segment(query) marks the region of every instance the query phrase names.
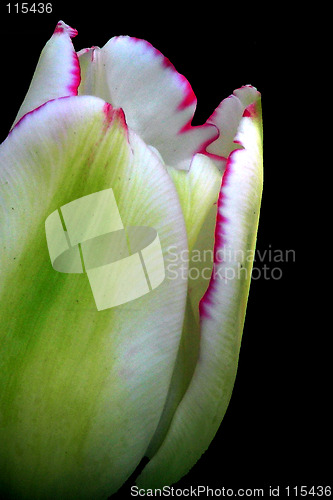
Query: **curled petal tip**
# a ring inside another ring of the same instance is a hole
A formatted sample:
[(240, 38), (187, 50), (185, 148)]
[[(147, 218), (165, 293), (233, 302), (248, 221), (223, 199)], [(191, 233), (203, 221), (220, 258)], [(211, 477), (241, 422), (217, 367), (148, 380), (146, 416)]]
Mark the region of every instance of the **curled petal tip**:
[(245, 108), (243, 115), (243, 117), (248, 117), (254, 119), (259, 119), (261, 114), (258, 104), (255, 102)]
[(78, 35), (78, 31), (77, 30), (72, 28), (68, 25), (62, 21), (60, 20), (57, 24), (55, 30), (54, 29), (54, 34), (64, 33), (68, 34), (70, 38), (73, 38), (77, 36)]

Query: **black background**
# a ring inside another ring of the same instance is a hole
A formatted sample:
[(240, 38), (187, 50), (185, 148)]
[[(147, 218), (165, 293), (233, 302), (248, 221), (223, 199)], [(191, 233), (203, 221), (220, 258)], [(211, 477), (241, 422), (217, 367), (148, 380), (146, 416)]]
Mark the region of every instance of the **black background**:
[[(293, 97), (291, 74), (297, 64), (299, 47), (287, 40), (288, 27), (276, 17), (276, 9), (261, 10), (257, 5), (199, 3), (199, 6), (185, 4), (128, 2), (62, 2), (54, 0), (52, 14), (9, 14), (4, 1), (1, 5), (1, 95), (2, 99), (1, 140), (5, 138), (25, 94), (42, 48), (60, 19), (80, 32), (73, 42), (77, 50), (94, 45), (102, 46), (114, 35), (126, 34), (146, 39), (162, 52), (190, 82), (198, 99), (198, 107), (193, 124), (204, 123), (218, 104), (236, 88), (249, 83), (257, 87), (262, 95), (264, 131), (264, 189), (257, 247), (259, 253), (280, 251), (285, 256), (290, 249), (288, 262), (276, 263), (268, 258), (255, 264), (263, 276), (252, 281), (237, 378), (229, 408), (215, 439), (208, 450), (190, 472), (175, 487), (206, 485), (212, 488), (266, 488), (280, 486), (280, 496), (284, 495), (286, 485), (328, 485), (331, 480), (331, 462), (330, 451), (332, 443), (329, 414), (331, 394), (327, 344), (322, 331), (309, 324), (305, 328), (303, 319), (309, 313), (300, 299), (300, 277), (308, 272), (298, 270), (301, 250), (298, 246), (299, 218), (306, 216), (300, 209), (298, 202), (300, 167), (292, 157), (293, 123), (290, 113)], [(307, 284), (309, 292), (314, 283), (313, 276), (308, 276)], [(129, 495), (130, 482), (122, 488), (121, 494)], [(265, 263), (268, 267), (268, 280), (263, 277)], [(278, 266), (283, 272), (274, 270)]]

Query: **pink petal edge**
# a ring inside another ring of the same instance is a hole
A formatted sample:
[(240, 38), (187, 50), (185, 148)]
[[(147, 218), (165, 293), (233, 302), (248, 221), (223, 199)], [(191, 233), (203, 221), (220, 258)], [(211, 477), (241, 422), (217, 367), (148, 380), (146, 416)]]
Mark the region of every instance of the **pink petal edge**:
[[(250, 90), (254, 90), (260, 97), (260, 93), (254, 86), (247, 84), (249, 85), (244, 85), (239, 88), (235, 89), (231, 95), (222, 100), (218, 107), (214, 111), (207, 120), (205, 124), (210, 124), (214, 123), (214, 119), (222, 103), (227, 100), (235, 97), (239, 98), (238, 94), (246, 89)], [(257, 104), (254, 102), (245, 107), (242, 117), (248, 116), (254, 118), (257, 116), (256, 105)], [(204, 154), (213, 160), (219, 163), (226, 164), (228, 158), (224, 157), (224, 156), (204, 151)], [(212, 141), (205, 146), (207, 147), (219, 137), (220, 133), (219, 131), (219, 135)], [(233, 142), (236, 144), (241, 144), (236, 138)]]
[(117, 119), (119, 123), (124, 130), (126, 134), (126, 138), (128, 139), (128, 129), (124, 112), (122, 108), (114, 108), (110, 103), (106, 102), (105, 103), (103, 107), (103, 108), (105, 128), (108, 129), (111, 125), (115, 119)]
[[(70, 73), (72, 78), (70, 83), (68, 84), (67, 89), (70, 95), (78, 95), (78, 88), (80, 84), (81, 80), (81, 74), (79, 62), (77, 54), (73, 47), (73, 51), (72, 62), (73, 66)], [(61, 35), (63, 34), (69, 36), (69, 38), (73, 38), (78, 35), (78, 31), (60, 20), (57, 24), (55, 29), (53, 35)]]
[(199, 312), (200, 320), (211, 317), (206, 306), (213, 305), (213, 297), (215, 290), (215, 282), (216, 280), (214, 270), (218, 260), (218, 251), (225, 245), (225, 233), (224, 228), (226, 223), (228, 223), (228, 219), (223, 214), (223, 205), (225, 204), (224, 195), (224, 190), (227, 185), (229, 177), (232, 171), (232, 154), (236, 151), (233, 151), (229, 156), (224, 174), (222, 180), (221, 187), (217, 203), (217, 212), (214, 236), (214, 256), (213, 271), (206, 291), (199, 303)]
[[(72, 59), (73, 67), (71, 71), (72, 79), (71, 83), (67, 86), (70, 95), (78, 95), (78, 88), (80, 84), (81, 80), (81, 75), (79, 62), (77, 54), (74, 49)], [(72, 28), (62, 21), (59, 21), (56, 26), (55, 31), (54, 29), (54, 34), (65, 34), (72, 38), (76, 37), (78, 35), (78, 31)]]
[[(208, 311), (208, 306), (213, 306), (213, 298), (215, 290), (215, 285), (216, 279), (214, 270), (218, 262), (220, 262), (218, 258), (218, 252), (222, 249), (226, 242), (225, 239), (225, 233), (224, 229), (226, 224), (228, 223), (228, 219), (223, 214), (223, 207), (225, 204), (224, 192), (231, 174), (233, 165), (233, 155), (240, 150), (236, 149), (229, 154), (227, 161), (226, 168), (222, 180), (221, 187), (217, 203), (217, 212), (214, 236), (214, 249), (213, 253), (214, 257), (213, 270), (207, 290), (199, 302), (199, 312), (200, 320), (211, 317)], [(242, 117), (249, 117), (255, 120), (258, 116), (256, 101), (247, 106), (244, 110)], [(242, 145), (239, 140), (235, 139), (233, 143)], [(240, 88), (249, 87), (253, 87), (251, 86), (244, 86)], [(208, 152), (207, 156), (210, 156)], [(258, 94), (260, 96), (259, 91)]]
[(130, 37), (134, 42), (146, 44), (147, 49), (152, 51), (156, 57), (161, 58), (161, 62), (163, 67), (173, 72), (174, 76), (176, 76), (179, 82), (181, 87), (185, 87), (184, 95), (183, 99), (177, 108), (180, 112), (188, 107), (192, 106), (196, 107), (197, 99), (193, 90), (189, 82), (185, 76), (178, 72), (172, 62), (157, 49), (149, 42), (143, 39), (138, 38), (134, 37)]
[[(122, 108), (115, 108), (109, 103), (105, 102), (102, 111), (104, 115), (104, 119), (105, 129), (107, 130), (115, 119), (118, 119), (119, 123), (124, 129), (126, 133), (126, 137), (128, 138), (128, 129), (124, 112), (123, 112)], [(12, 129), (8, 133), (7, 137), (12, 134), (15, 129), (25, 120), (30, 116), (49, 104), (49, 103), (60, 100), (69, 99), (76, 96), (65, 96), (54, 99), (52, 99), (44, 103), (22, 116)], [(84, 99), (88, 97), (94, 97), (92, 96), (79, 96), (78, 99)]]
[(55, 30), (54, 29), (54, 34), (61, 34), (65, 33), (71, 38), (73, 38), (78, 35), (78, 31), (77, 30), (72, 28), (62, 21), (60, 20), (57, 24)]

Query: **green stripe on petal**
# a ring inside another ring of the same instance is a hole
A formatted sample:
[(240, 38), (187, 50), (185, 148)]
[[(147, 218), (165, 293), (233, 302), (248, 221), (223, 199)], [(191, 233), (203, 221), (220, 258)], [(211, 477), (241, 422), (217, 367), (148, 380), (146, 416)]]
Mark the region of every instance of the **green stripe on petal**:
[[(164, 257), (170, 244), (182, 251), (187, 248), (185, 225), (175, 188), (163, 165), (137, 136), (127, 130), (121, 110), (114, 110), (99, 98), (83, 96), (55, 100), (26, 115), (14, 129), (0, 148), (0, 239), (1, 328), (0, 431), (0, 470), (2, 493), (31, 498), (105, 498), (118, 489), (139, 463), (157, 427), (165, 402), (180, 341), (186, 294), (186, 280), (166, 278), (160, 286), (138, 299), (98, 312), (86, 274), (58, 272), (52, 268), (45, 233), (45, 220), (61, 207), (75, 200), (111, 188), (124, 226), (147, 226), (157, 231)], [(134, 275), (127, 279), (136, 281)]]
[(155, 455), (142, 472), (137, 482), (140, 487), (153, 488), (174, 483), (187, 473), (209, 446), (223, 418), (230, 399), (235, 379), (249, 287), (252, 262), (256, 239), (263, 179), (262, 172), (262, 137), (260, 103), (257, 97), (256, 102), (246, 108), (241, 121), (236, 139), (245, 148), (234, 151), (229, 158), (223, 180), (219, 199), (215, 237), (215, 246), (214, 271), (208, 288), (200, 304), (201, 327), (200, 336), (200, 347), (197, 365), (187, 391), (178, 406), (165, 439)]

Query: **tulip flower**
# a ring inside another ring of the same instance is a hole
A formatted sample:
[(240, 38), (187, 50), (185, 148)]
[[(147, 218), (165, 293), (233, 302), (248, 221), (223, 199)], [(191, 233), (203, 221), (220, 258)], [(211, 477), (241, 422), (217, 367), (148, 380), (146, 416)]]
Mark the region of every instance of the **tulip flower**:
[(14, 498), (49, 499), (104, 499), (119, 489), (145, 456), (150, 459), (137, 480), (139, 488), (156, 488), (175, 483), (190, 470), (211, 443), (226, 411), (235, 379), (247, 301), (258, 224), (262, 185), (262, 144), (260, 94), (253, 86), (243, 86), (224, 99), (204, 125), (191, 126), (197, 101), (189, 83), (160, 52), (145, 41), (125, 36), (112, 38), (102, 49), (95, 47), (75, 52), (71, 39), (78, 33), (61, 21), (42, 52), (32, 82), (9, 135), (0, 146), (0, 292), (1, 296), (0, 459), (1, 494)]

